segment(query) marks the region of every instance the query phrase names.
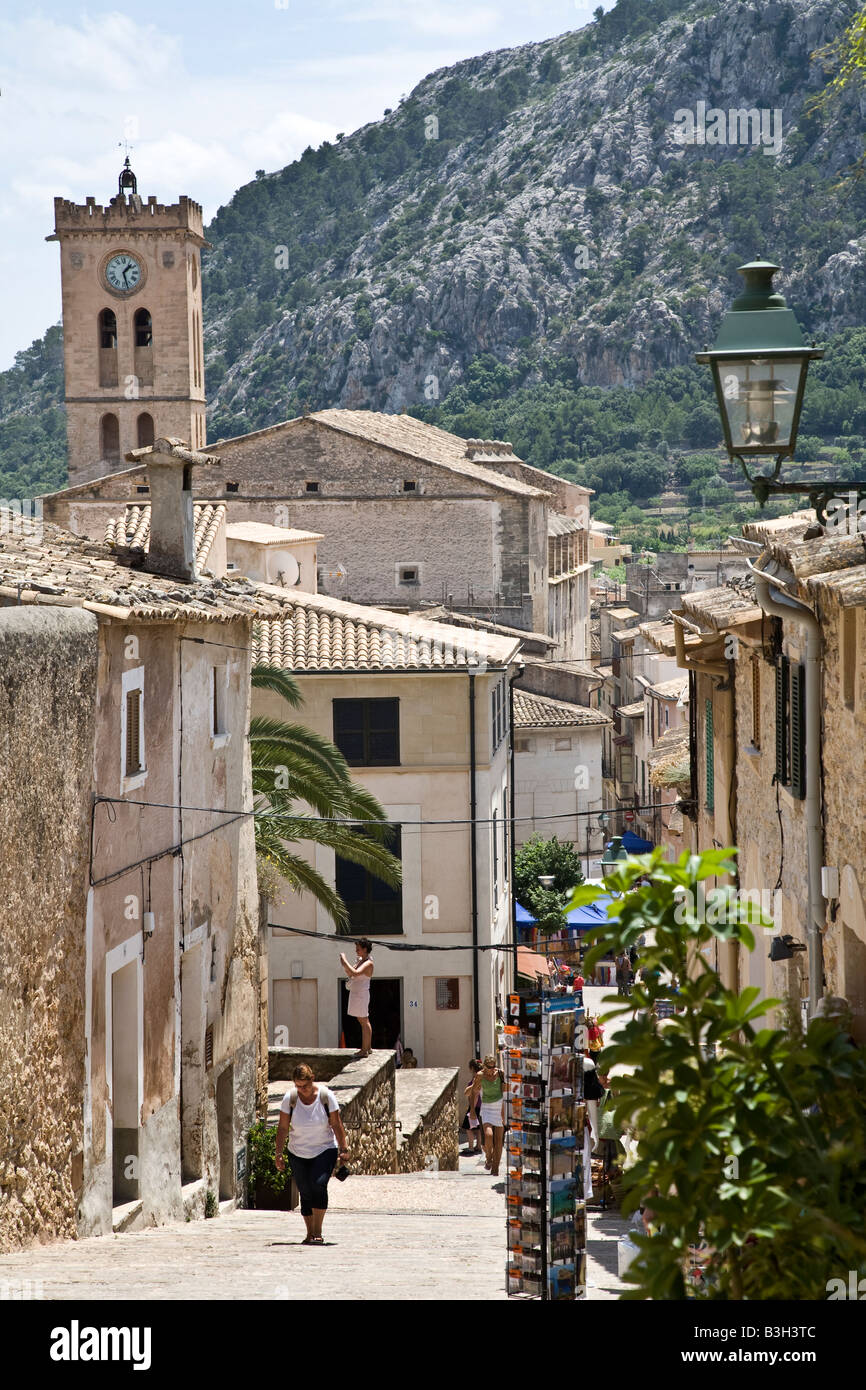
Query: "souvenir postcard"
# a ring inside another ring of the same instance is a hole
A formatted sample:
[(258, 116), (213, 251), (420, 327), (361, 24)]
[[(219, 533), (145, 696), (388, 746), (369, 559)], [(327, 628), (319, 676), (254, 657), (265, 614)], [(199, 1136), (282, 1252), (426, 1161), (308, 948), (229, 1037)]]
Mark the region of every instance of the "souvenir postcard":
[(550, 1134), (572, 1132), (574, 1116), (574, 1103), (571, 1095), (558, 1094), (551, 1095), (548, 1105), (548, 1125)]
[(549, 1296), (552, 1301), (574, 1300), (575, 1295), (575, 1263), (556, 1264), (548, 1270), (548, 1277)]
[(575, 1058), (569, 1051), (550, 1057), (548, 1087), (551, 1095), (560, 1094), (573, 1091), (575, 1074)]
[(584, 1206), (580, 1205), (576, 1209), (574, 1217), (574, 1230), (575, 1246), (577, 1250), (582, 1250), (586, 1244), (586, 1210)]
[(574, 1041), (575, 1033), (573, 1009), (559, 1011), (554, 1009), (550, 1013), (548, 1017), (548, 1042), (551, 1049), (560, 1048), (572, 1048)]
[(586, 1119), (586, 1104), (582, 1101), (575, 1101), (573, 1105), (572, 1130), (574, 1134), (577, 1147), (582, 1148), (583, 1144)]
[(550, 1247), (550, 1263), (555, 1263), (566, 1260), (574, 1263), (575, 1255), (575, 1236), (574, 1227), (571, 1221), (565, 1220), (551, 1224), (549, 1229)]
[(548, 1170), (551, 1177), (563, 1176), (574, 1171), (577, 1156), (574, 1136), (569, 1134), (552, 1139), (549, 1146), (549, 1159)]
[(554, 1220), (558, 1217), (572, 1217), (574, 1212), (577, 1193), (575, 1180), (572, 1176), (568, 1178), (552, 1180), (549, 1185), (549, 1205), (550, 1219)]

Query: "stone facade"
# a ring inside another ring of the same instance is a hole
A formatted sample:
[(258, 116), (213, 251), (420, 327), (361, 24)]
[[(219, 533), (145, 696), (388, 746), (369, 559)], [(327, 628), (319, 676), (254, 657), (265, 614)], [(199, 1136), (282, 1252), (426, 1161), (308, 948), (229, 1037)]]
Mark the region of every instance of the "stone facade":
[(0, 608), (0, 862), (4, 864), (0, 925), (0, 1250), (11, 1250), (39, 1240), (74, 1236), (84, 1174), (82, 1084), (85, 1062), (85, 911), (98, 651), (96, 617), (73, 609)]
[[(697, 798), (692, 817), (682, 819), (682, 832), (665, 837), (673, 850), (700, 850), (714, 845), (739, 845), (737, 887), (770, 916), (772, 926), (756, 929), (756, 949), (746, 954), (729, 947), (718, 962), (731, 982), (754, 986), (799, 1012), (809, 998), (809, 932), (810, 875), (829, 874), (821, 883), (821, 992), (846, 998), (852, 1010), (852, 1030), (858, 1041), (866, 1040), (866, 916), (863, 884), (866, 841), (862, 828), (859, 754), (866, 724), (866, 575), (860, 541), (824, 536), (804, 542), (806, 523), (785, 517), (774, 522), (748, 524), (746, 536), (761, 543), (780, 592), (806, 605), (820, 623), (820, 744), (803, 737), (801, 762), (792, 732), (790, 672), (805, 671), (807, 630), (789, 602), (790, 617), (763, 613), (757, 601), (728, 586), (683, 599), (684, 615), (695, 625), (683, 653), (693, 671), (694, 715), (691, 754)], [(819, 864), (810, 864), (806, 795), (818, 790), (822, 844)], [(788, 936), (801, 947), (788, 960), (769, 961), (770, 938)], [(788, 767), (778, 779), (780, 743)], [(791, 769), (795, 759), (803, 774), (800, 786)]]
[[(60, 243), (69, 478), (72, 485), (117, 470), (125, 453), (161, 436), (182, 438), (196, 448), (205, 444), (205, 413), (200, 256), (204, 241), (201, 206), (185, 196), (170, 206), (121, 192), (104, 208), (90, 196), (82, 206), (56, 197), (54, 239)], [(127, 251), (141, 266), (140, 282), (129, 292), (119, 291), (105, 277), (105, 267), (112, 256)], [(150, 315), (150, 343), (138, 342), (136, 314), (142, 309)], [(103, 336), (105, 310), (113, 316), (115, 346), (102, 346), (112, 335)], [(108, 449), (105, 417), (116, 420), (117, 433)]]

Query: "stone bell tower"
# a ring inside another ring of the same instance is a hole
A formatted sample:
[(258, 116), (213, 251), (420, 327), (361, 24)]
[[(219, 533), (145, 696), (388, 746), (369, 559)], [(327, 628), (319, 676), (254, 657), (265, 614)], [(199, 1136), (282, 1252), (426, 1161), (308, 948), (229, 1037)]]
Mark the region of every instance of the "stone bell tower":
[(201, 206), (184, 195), (172, 205), (160, 204), (153, 195), (142, 201), (128, 156), (119, 177), (117, 194), (104, 209), (89, 196), (83, 206), (55, 197), (55, 232), (46, 239), (60, 241), (69, 481), (72, 486), (124, 468), (124, 454), (151, 445), (158, 437), (178, 437), (195, 450), (205, 445), (205, 406), (202, 326), (201, 249), (209, 244), (204, 240)]

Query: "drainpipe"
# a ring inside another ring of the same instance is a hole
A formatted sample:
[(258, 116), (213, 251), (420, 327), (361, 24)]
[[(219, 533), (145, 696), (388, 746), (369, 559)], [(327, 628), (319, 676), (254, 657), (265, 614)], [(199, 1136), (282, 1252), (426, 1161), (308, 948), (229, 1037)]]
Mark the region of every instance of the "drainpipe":
[(514, 953), (513, 958), (510, 992), (517, 991), (518, 959), (517, 952), (519, 939), (516, 916), (515, 873), (516, 843), (516, 822), (515, 813), (516, 807), (515, 768), (514, 711), (514, 682), (522, 676), (525, 669), (525, 663), (521, 663), (515, 670), (509, 682), (509, 740), (510, 786), (509, 804), (510, 808), (509, 863), (508, 871), (509, 877), (511, 928)]
[(480, 1013), (478, 967), (478, 908), (476, 822), (477, 808), (476, 767), (475, 686), (475, 675), (471, 670), (468, 674), (469, 688), (470, 779), (470, 846), (471, 882), (472, 956), (473, 1017), (474, 1057), (480, 1057)]
[(806, 669), (806, 791), (805, 804), (807, 839), (807, 866), (809, 911), (808, 934), (809, 956), (809, 1010), (812, 1018), (823, 991), (823, 948), (824, 906), (821, 888), (821, 869), (823, 861), (823, 840), (821, 820), (821, 772), (820, 761), (821, 739), (821, 630), (819, 622), (810, 608), (789, 594), (764, 571), (770, 556), (765, 550), (750, 570), (755, 576), (757, 601), (762, 610), (770, 615), (799, 622), (807, 630)]

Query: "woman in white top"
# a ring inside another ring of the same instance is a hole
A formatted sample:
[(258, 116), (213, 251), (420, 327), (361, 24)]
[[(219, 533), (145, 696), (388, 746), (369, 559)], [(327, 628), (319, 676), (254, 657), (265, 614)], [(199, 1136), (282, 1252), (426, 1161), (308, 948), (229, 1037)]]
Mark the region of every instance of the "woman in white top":
[(345, 1134), (336, 1099), (331, 1091), (323, 1085), (315, 1086), (311, 1067), (301, 1064), (293, 1070), (294, 1088), (287, 1093), (282, 1102), (275, 1144), (275, 1164), (281, 1172), (285, 1166), (283, 1154), (287, 1133), (289, 1137), (288, 1148), (292, 1157), (291, 1171), (301, 1196), (301, 1213), (305, 1220), (307, 1235), (302, 1244), (323, 1244), (322, 1231), (323, 1219), (328, 1206), (327, 1184), (338, 1158), (344, 1161), (348, 1155)]
[(340, 954), (340, 961), (349, 979), (349, 998), (347, 1011), (349, 1015), (357, 1018), (360, 1024), (362, 1039), (360, 1057), (367, 1057), (371, 1052), (372, 1033), (369, 1015), (370, 982), (373, 974), (374, 966), (371, 958), (372, 944), (367, 938), (360, 938), (355, 942), (356, 958), (356, 966), (351, 966), (344, 953)]

